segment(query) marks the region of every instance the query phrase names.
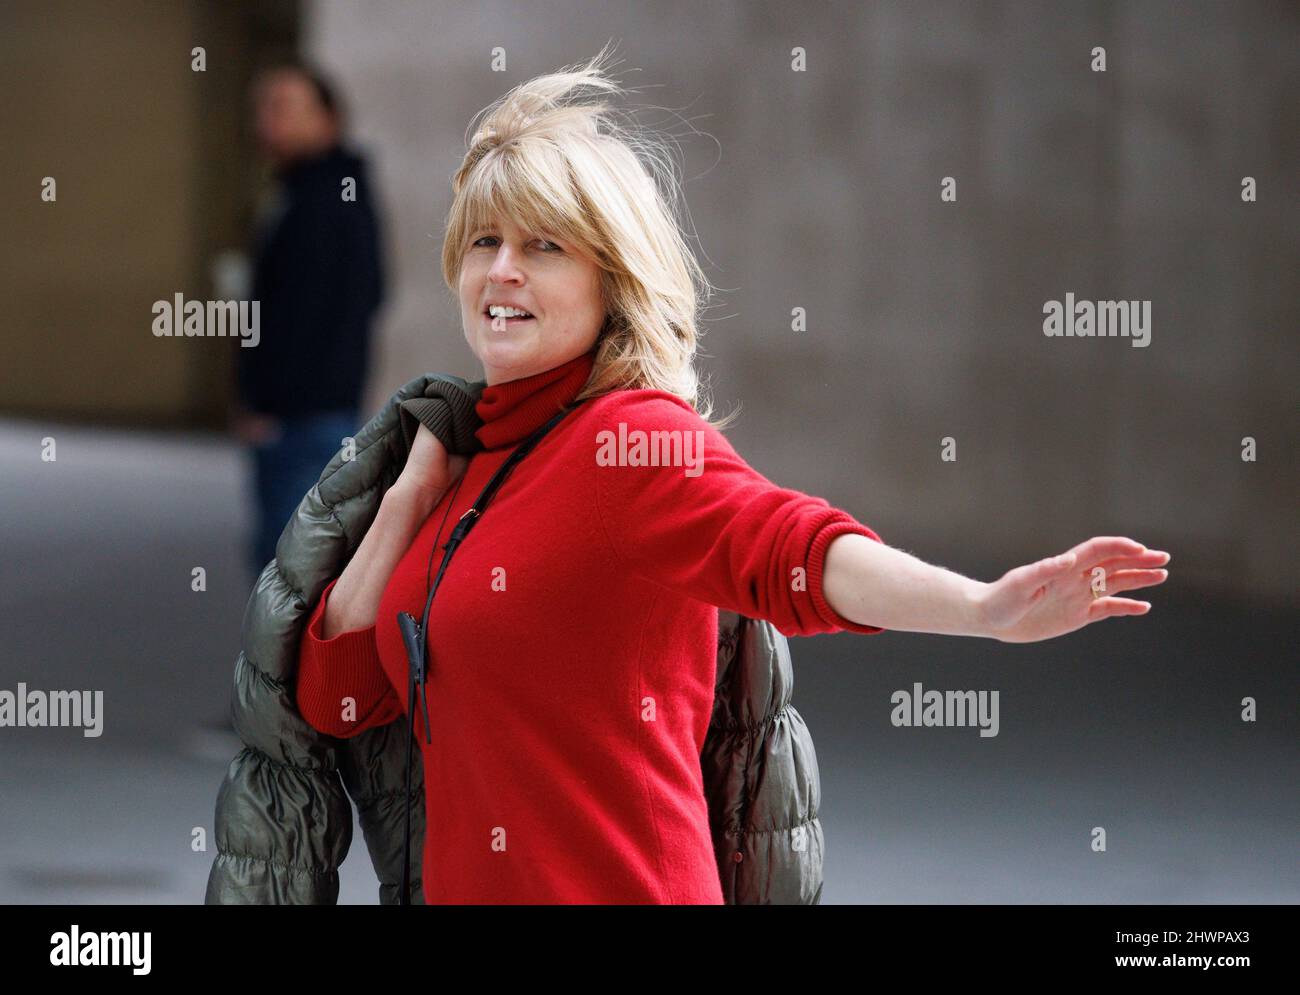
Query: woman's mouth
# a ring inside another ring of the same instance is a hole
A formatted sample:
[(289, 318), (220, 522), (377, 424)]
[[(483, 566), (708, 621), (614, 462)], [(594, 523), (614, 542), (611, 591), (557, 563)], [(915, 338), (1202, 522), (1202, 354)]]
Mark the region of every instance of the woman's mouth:
[(484, 312), (484, 317), (494, 330), (500, 331), (524, 322), (534, 320), (533, 316), (520, 317), (492, 316), (490, 313)]

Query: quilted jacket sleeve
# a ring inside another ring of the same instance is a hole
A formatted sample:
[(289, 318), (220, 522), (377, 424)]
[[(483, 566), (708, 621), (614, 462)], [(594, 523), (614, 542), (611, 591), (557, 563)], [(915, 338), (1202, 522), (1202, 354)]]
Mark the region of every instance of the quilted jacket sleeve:
[[(296, 689), (296, 703), (301, 715), (317, 731), (340, 738), (350, 738), (368, 729), (387, 724), (402, 714), (402, 706), (395, 690), (383, 670), (377, 648), (374, 625), (337, 634), (329, 639), (322, 639), (323, 618), (330, 593), (337, 582), (336, 577), (325, 589), (304, 631), (300, 642)], [(353, 699), (346, 714), (355, 718), (345, 717), (345, 699)]]
[[(662, 586), (748, 617), (769, 620), (783, 636), (803, 636), (836, 631), (877, 634), (882, 627), (855, 623), (833, 611), (823, 595), (822, 574), (826, 549), (839, 534), (854, 533), (881, 542), (875, 531), (820, 498), (778, 486), (748, 465), (719, 433), (682, 400), (663, 391), (639, 390), (616, 393), (603, 409), (598, 428), (594, 491), (598, 522), (614, 555), (631, 571)], [(674, 458), (643, 458), (658, 449), (663, 454), (679, 439)], [(634, 449), (640, 438), (649, 442), (638, 455)], [(608, 459), (620, 448), (624, 459)]]

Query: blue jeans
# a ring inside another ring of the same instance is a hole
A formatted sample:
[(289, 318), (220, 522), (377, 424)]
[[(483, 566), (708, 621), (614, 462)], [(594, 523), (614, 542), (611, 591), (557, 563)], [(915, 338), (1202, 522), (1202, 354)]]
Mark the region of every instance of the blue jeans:
[(258, 576), (275, 554), (275, 548), (281, 533), (304, 496), (318, 480), (325, 467), (342, 447), (344, 437), (354, 436), (359, 428), (357, 410), (336, 410), (283, 418), (281, 436), (252, 447), (254, 488), (257, 510), (253, 541), (250, 552), (253, 575)]

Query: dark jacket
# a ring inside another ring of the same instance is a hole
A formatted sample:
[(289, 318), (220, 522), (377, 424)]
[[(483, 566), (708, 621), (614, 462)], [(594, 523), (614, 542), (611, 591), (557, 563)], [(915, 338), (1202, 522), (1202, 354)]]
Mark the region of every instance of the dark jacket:
[[(404, 847), (406, 717), (342, 740), (319, 733), (302, 718), (295, 706), (295, 672), (301, 632), (327, 584), (341, 573), (376, 515), (382, 495), (402, 471), (419, 423), (427, 424), (451, 453), (470, 454), (481, 448), (473, 433), (481, 424), (473, 408), (485, 384), (428, 373), (405, 384), (355, 436), (355, 458), (336, 453), (298, 507), (279, 539), (275, 557), (261, 573), (246, 609), (234, 678), (232, 718), (245, 747), (231, 763), (217, 796), (214, 835), (217, 851), (207, 885), (206, 904), (334, 904), (338, 894), (338, 868), (352, 844), (352, 803), (356, 805), (383, 904), (397, 904)], [(722, 892), (727, 904), (817, 904), (824, 881), (818, 765), (809, 732), (791, 703), (792, 669), (787, 639), (769, 622), (719, 611), (715, 705), (700, 760)], [(412, 789), (412, 904), (423, 904), (421, 865), (425, 819), (421, 750), (415, 750)]]
[[(284, 417), (328, 410), (355, 410), (359, 408), (370, 359), (371, 321), (385, 294), (381, 229), (366, 164), (360, 155), (337, 145), (324, 153), (295, 163), (279, 174), (280, 200), (271, 215), (263, 219), (256, 236), (251, 294), (260, 304), (260, 341), (256, 347), (237, 349), (238, 390), (241, 402), (252, 411)], [(347, 178), (355, 180), (355, 201), (347, 186)]]

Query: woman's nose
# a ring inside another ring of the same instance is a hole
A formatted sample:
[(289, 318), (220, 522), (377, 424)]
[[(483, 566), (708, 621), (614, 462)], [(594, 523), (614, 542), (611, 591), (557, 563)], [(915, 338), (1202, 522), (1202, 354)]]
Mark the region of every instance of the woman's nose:
[(509, 280), (517, 280), (521, 278), (522, 273), (518, 263), (516, 251), (506, 246), (501, 246), (489, 270), (489, 278), (496, 282), (503, 282)]

